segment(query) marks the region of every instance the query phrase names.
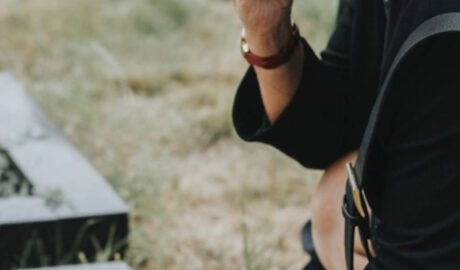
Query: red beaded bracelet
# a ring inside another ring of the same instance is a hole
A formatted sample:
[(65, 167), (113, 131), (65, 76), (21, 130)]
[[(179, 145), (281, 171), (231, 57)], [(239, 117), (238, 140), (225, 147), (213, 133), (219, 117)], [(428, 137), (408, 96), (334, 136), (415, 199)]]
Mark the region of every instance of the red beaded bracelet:
[(265, 69), (274, 69), (284, 64), (290, 60), (295, 50), (299, 43), (300, 39), (300, 34), (297, 25), (293, 23), (290, 37), (286, 45), (281, 48), (279, 52), (275, 55), (267, 57), (262, 57), (258, 56), (251, 52), (245, 38), (244, 29), (243, 30), (241, 41), (241, 52), (244, 58), (252, 65), (264, 68)]

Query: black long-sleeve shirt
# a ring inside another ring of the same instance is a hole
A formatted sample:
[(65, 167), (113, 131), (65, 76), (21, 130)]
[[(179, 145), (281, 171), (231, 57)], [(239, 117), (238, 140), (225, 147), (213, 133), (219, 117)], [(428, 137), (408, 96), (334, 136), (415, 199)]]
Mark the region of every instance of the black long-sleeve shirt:
[[(388, 105), (390, 109), (385, 117), (386, 129), (379, 136), (382, 161), (379, 175), (374, 176), (374, 192), (370, 194), (377, 203), (373, 209), (376, 221), (373, 228), (373, 240), (377, 255), (366, 269), (460, 269), (460, 163), (460, 49), (460, 37), (456, 35), (445, 35), (426, 43), (409, 56), (398, 72), (392, 87)], [(300, 162), (306, 167), (325, 168), (346, 152), (357, 149), (378, 89), (378, 85), (400, 44), (411, 31), (424, 20), (437, 14), (452, 11), (460, 11), (460, 3), (446, 0), (401, 0), (393, 2), (387, 23), (379, 21), (384, 15), (383, 4), (378, 0), (342, 0), (336, 29), (321, 60), (316, 57), (306, 42), (303, 43), (306, 49), (302, 81), (293, 99), (274, 125), (268, 124), (254, 71), (251, 67), (239, 87), (234, 106), (234, 124), (240, 136), (246, 140), (263, 142), (274, 146)], [(370, 46), (379, 39), (382, 45), (359, 52), (356, 47)], [(368, 42), (361, 38), (375, 35), (376, 39)], [(369, 20), (369, 25), (362, 26), (364, 17)], [(382, 31), (381, 25), (386, 25), (386, 31)], [(365, 33), (374, 29), (373, 33)]]
[(377, 94), (377, 87), (382, 55), (384, 30), (384, 16), (383, 6), (379, 0), (377, 4), (366, 7), (369, 20), (367, 29), (356, 29), (362, 16), (357, 13), (356, 0), (341, 0), (336, 28), (331, 37), (327, 47), (321, 54), (321, 60), (317, 57), (307, 42), (302, 40), (305, 51), (304, 56), (303, 76), (295, 96), (274, 125), (269, 126), (254, 69), (250, 67), (242, 81), (236, 95), (233, 113), (234, 124), (239, 136), (248, 141), (258, 141), (272, 145), (298, 161), (306, 167), (324, 169), (344, 154), (358, 148), (374, 100)]

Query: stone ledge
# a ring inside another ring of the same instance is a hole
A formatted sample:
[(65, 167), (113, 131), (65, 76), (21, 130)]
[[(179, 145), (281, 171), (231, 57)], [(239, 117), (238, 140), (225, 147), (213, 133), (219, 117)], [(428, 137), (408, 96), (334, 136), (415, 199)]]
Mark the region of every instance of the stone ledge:
[[(0, 148), (4, 149), (15, 166), (30, 184), (33, 192), (25, 196), (9, 196), (0, 198), (0, 269), (9, 269), (19, 266), (18, 261), (23, 258), (25, 247), (29, 245), (32, 238), (41, 250), (49, 265), (77, 263), (76, 252), (83, 252), (90, 262), (95, 260), (98, 251), (95, 246), (106, 248), (107, 244), (117, 245), (117, 253), (122, 256), (127, 247), (128, 225), (128, 207), (99, 173), (57, 129), (47, 119), (38, 107), (32, 101), (19, 83), (6, 73), (0, 73)], [(31, 259), (27, 266), (37, 266), (42, 258)]]
[(63, 266), (49, 267), (29, 269), (18, 269), (21, 270), (131, 270), (131, 269), (127, 264), (120, 262), (114, 262), (110, 263), (99, 263), (95, 264), (77, 265), (71, 265)]

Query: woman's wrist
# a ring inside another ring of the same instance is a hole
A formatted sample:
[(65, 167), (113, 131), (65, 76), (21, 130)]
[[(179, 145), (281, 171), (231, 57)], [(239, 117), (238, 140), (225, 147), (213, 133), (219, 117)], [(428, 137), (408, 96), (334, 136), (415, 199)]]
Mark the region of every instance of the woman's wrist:
[(290, 38), (292, 30), (291, 22), (287, 22), (282, 24), (275, 29), (271, 31), (264, 33), (260, 33), (256, 31), (251, 32), (251, 31), (246, 30), (246, 41), (252, 53), (262, 57), (268, 57), (277, 54), (280, 50), (287, 42)]

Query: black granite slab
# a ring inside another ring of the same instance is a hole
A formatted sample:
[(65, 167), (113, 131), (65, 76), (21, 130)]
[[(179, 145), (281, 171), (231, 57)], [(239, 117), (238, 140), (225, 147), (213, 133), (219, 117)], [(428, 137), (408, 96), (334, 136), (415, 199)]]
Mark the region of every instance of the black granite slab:
[[(99, 263), (95, 264), (77, 265), (62, 266), (50, 267), (41, 268), (27, 269), (28, 270), (131, 270), (131, 269), (127, 264), (120, 262), (112, 262), (110, 263)], [(27, 270), (25, 269), (20, 269), (23, 270)]]

